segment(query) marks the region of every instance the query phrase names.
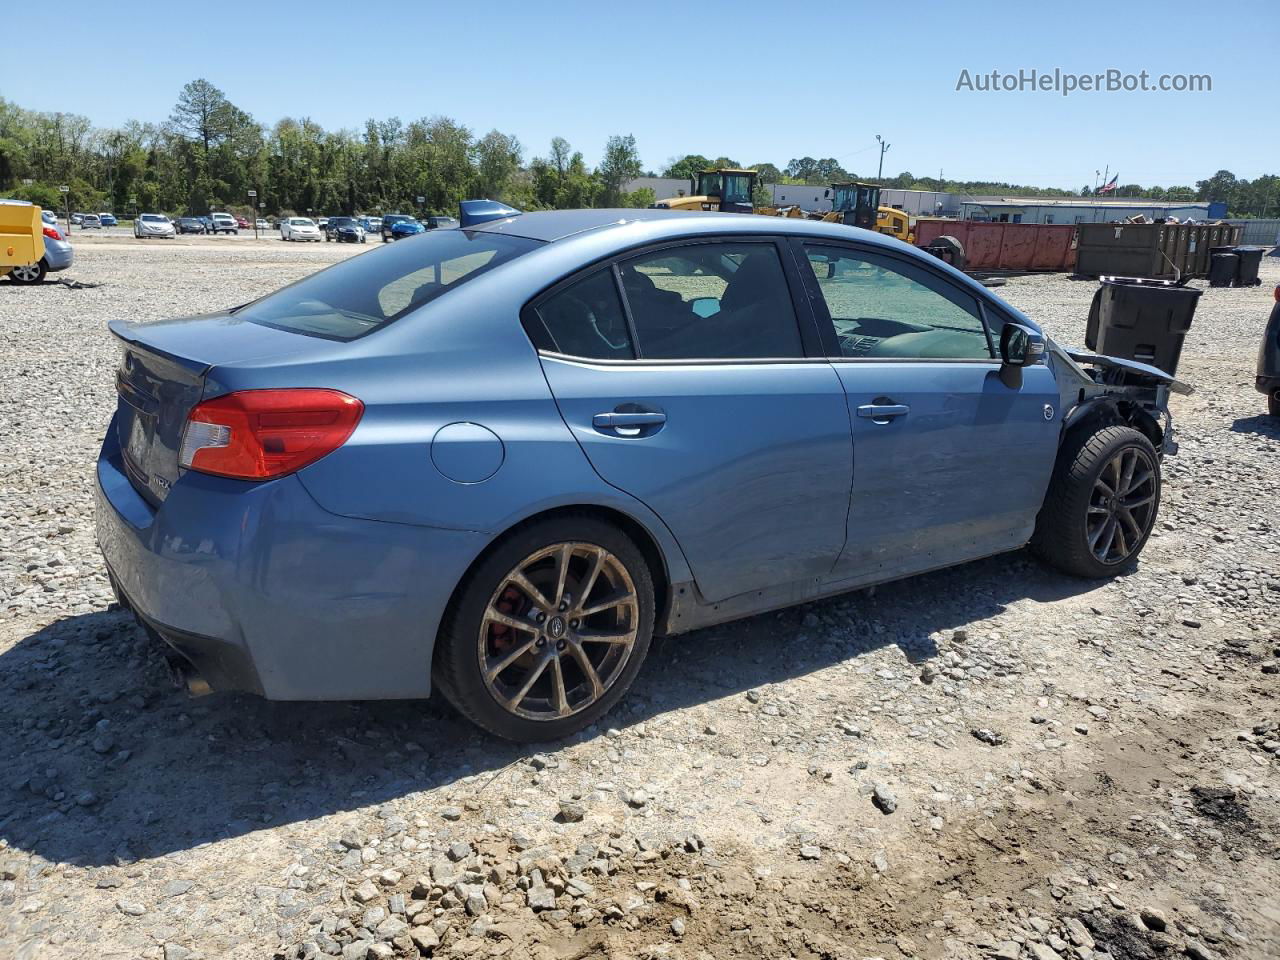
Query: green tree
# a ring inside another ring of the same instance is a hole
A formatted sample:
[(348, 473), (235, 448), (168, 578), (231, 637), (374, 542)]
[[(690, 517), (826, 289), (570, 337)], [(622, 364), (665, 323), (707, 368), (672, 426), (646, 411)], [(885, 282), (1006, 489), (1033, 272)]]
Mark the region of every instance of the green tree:
[(602, 160), (597, 171), (602, 187), (600, 199), (603, 206), (618, 206), (622, 202), (623, 188), (627, 181), (634, 179), (640, 175), (641, 168), (636, 141), (633, 135), (619, 136), (615, 135), (608, 139)]
[(691, 179), (695, 178), (697, 174), (713, 166), (712, 161), (701, 155), (685, 155), (684, 157), (670, 161), (662, 173), (662, 177)]

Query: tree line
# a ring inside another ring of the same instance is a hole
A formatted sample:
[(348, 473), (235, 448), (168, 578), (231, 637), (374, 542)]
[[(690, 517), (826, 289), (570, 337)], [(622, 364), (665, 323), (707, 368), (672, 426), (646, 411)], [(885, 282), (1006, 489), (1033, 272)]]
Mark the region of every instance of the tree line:
[[(481, 136), (449, 117), (429, 116), (407, 122), (398, 118), (366, 120), (362, 130), (327, 130), (309, 118), (284, 118), (267, 128), (207, 80), (197, 79), (183, 87), (169, 117), (161, 122), (130, 121), (115, 129), (95, 128), (87, 117), (69, 113), (29, 111), (0, 98), (0, 193), (53, 209), (110, 210), (127, 216), (142, 211), (200, 215), (213, 210), (280, 215), (390, 212), (453, 213), (462, 198), (497, 198), (525, 210), (589, 207), (646, 206), (655, 200), (652, 190), (627, 191), (626, 185), (640, 175), (658, 175), (643, 168), (634, 136), (608, 137), (600, 162), (592, 168), (563, 137), (552, 137), (547, 153), (527, 158), (517, 137), (494, 129)], [(862, 178), (886, 187), (959, 193), (1058, 196), (1091, 195), (1088, 184), (1080, 192), (998, 182), (947, 180), (904, 173), (877, 180), (845, 169), (835, 158), (803, 157), (779, 165), (754, 162), (761, 183), (825, 184)], [(1110, 195), (1156, 199), (1226, 200), (1231, 216), (1280, 216), (1280, 177), (1271, 174), (1249, 182), (1223, 170), (1193, 186), (1122, 185)], [(670, 159), (660, 175), (687, 179), (708, 167), (742, 167), (735, 159), (692, 154)], [(69, 186), (65, 200), (57, 186)]]

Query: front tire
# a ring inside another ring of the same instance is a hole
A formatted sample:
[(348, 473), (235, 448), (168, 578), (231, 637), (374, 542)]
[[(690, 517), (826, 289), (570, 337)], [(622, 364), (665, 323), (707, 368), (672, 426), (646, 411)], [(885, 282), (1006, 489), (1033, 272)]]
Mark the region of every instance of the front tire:
[(500, 737), (521, 743), (555, 740), (583, 730), (613, 708), (631, 686), (649, 649), (654, 621), (654, 588), (650, 569), (636, 545), (620, 529), (592, 517), (580, 516), (537, 521), (502, 540), (464, 579), (443, 620), (435, 651), (434, 677), (437, 687), (457, 710), (476, 725)]
[(48, 271), (46, 260), (42, 259), (34, 264), (18, 266), (13, 267), (8, 275), (11, 282), (18, 285), (32, 285), (42, 283), (46, 276)]
[(1273, 417), (1280, 418), (1280, 390), (1276, 390), (1268, 396), (1268, 414)]
[(1070, 433), (1059, 454), (1032, 541), (1032, 549), (1048, 564), (1067, 574), (1092, 579), (1114, 576), (1135, 561), (1151, 534), (1158, 512), (1161, 489), (1160, 461), (1154, 446), (1144, 434), (1128, 426), (1113, 425), (1091, 430), (1087, 428)]

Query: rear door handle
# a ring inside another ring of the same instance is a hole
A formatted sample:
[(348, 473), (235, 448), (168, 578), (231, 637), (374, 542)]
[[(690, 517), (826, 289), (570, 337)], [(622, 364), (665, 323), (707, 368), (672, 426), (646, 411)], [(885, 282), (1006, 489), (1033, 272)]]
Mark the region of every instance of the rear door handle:
[(665, 413), (657, 411), (647, 412), (614, 412), (597, 414), (593, 418), (593, 425), (598, 428), (610, 429), (624, 427), (659, 426), (665, 424), (667, 418)]
[(857, 407), (857, 415), (862, 418), (868, 418), (881, 423), (886, 423), (897, 417), (906, 416), (910, 410), (909, 405), (899, 404), (867, 404)]

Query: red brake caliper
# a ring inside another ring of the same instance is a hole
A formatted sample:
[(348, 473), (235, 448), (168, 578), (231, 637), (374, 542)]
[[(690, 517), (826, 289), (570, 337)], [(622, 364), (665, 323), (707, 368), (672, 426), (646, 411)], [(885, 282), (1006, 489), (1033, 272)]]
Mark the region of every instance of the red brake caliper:
[[(521, 593), (514, 587), (508, 586), (500, 596), (495, 605), (498, 611), (507, 615), (514, 615), (520, 611), (524, 599)], [(491, 639), (496, 653), (501, 653), (510, 648), (515, 642), (511, 629), (504, 624), (494, 623), (491, 627)]]

